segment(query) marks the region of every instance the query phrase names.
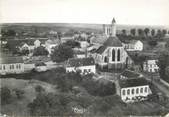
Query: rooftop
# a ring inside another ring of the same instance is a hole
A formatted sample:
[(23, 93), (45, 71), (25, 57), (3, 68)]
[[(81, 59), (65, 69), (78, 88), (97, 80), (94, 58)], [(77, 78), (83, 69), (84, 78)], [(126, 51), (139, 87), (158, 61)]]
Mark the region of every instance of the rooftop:
[(68, 60), (67, 65), (69, 67), (74, 67), (85, 66), (94, 65), (95, 64), (94, 59), (90, 57), (91, 58), (73, 58)]
[(104, 52), (107, 47), (105, 46), (100, 46), (96, 51), (96, 53), (102, 54)]
[(0, 59), (0, 64), (6, 64), (19, 63), (23, 63), (24, 62), (22, 58), (23, 57), (3, 57), (1, 58)]
[(130, 70), (126, 70), (122, 72), (121, 75), (126, 77), (129, 78), (136, 78), (140, 76), (140, 74), (136, 72)]
[(114, 37), (110, 36), (104, 43), (103, 45), (106, 46), (118, 47), (122, 47), (123, 46), (121, 41), (116, 37)]
[(134, 79), (129, 79), (123, 80), (119, 80), (119, 84), (121, 88), (125, 88), (132, 87), (142, 86), (149, 85), (148, 81), (146, 79), (142, 78), (136, 78)]

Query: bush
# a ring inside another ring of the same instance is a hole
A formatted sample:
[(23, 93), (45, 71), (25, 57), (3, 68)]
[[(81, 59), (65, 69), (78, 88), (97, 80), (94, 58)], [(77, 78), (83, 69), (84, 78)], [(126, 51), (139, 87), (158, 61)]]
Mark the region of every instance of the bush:
[(38, 85), (35, 87), (35, 91), (39, 93), (41, 93), (46, 90), (42, 87), (43, 86)]
[(51, 58), (53, 62), (63, 62), (67, 60), (68, 60), (68, 59), (73, 57), (73, 52), (72, 48), (64, 44), (57, 46), (54, 48), (54, 51), (52, 51)]
[(98, 83), (100, 82), (93, 80), (95, 79), (89, 78), (84, 78), (82, 83), (81, 83), (82, 85), (88, 92), (89, 93), (92, 95), (97, 96), (105, 96), (112, 95), (116, 93), (115, 86), (115, 84), (109, 81), (108, 82), (108, 83), (103, 84), (105, 83)]
[(51, 93), (49, 94), (41, 94), (37, 95), (36, 99), (33, 100), (33, 102), (28, 104), (27, 106), (29, 109), (31, 116), (56, 116), (56, 115), (58, 116), (69, 115), (71, 114), (71, 110), (68, 106), (67, 104), (70, 102), (70, 98), (69, 96), (60, 94), (61, 95), (55, 95)]
[(35, 47), (33, 54), (35, 56), (46, 56), (50, 53), (44, 48), (46, 47), (40, 46), (36, 48)]
[(18, 99), (22, 99), (24, 94), (24, 91), (19, 89), (14, 89), (14, 91)]
[(10, 102), (12, 97), (10, 89), (6, 87), (2, 87), (1, 90), (1, 104), (3, 105), (11, 103)]
[(152, 41), (148, 41), (148, 44), (153, 47), (157, 45), (157, 41), (155, 40), (150, 40)]

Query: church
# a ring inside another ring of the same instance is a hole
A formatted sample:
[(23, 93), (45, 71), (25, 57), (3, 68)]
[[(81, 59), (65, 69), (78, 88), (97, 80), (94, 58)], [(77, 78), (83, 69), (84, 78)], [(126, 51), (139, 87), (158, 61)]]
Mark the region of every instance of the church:
[(113, 17), (112, 23), (109, 25), (103, 25), (104, 32), (106, 37), (106, 39), (102, 45), (97, 49), (94, 57), (95, 59), (95, 61), (98, 66), (103, 69), (105, 68), (112, 69), (123, 69), (128, 68), (134, 63), (128, 55), (121, 41), (116, 36), (116, 22), (114, 18)]

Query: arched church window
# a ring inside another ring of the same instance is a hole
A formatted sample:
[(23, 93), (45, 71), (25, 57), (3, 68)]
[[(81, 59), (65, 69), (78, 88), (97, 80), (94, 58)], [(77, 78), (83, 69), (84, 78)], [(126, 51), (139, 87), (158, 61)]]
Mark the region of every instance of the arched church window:
[(117, 56), (117, 61), (120, 61), (120, 49), (118, 49)]
[(115, 50), (113, 48), (112, 53), (112, 61), (115, 61)]

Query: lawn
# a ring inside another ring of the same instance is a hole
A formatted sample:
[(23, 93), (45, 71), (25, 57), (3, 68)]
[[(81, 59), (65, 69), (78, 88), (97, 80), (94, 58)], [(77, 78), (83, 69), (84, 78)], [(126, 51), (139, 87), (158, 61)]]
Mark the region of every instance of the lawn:
[[(68, 101), (66, 104), (67, 107), (74, 105), (80, 106), (84, 106), (84, 107), (87, 111), (83, 114), (87, 116), (103, 116), (107, 115), (112, 116), (120, 115), (118, 116), (127, 115), (141, 115), (139, 116), (148, 115), (157, 115), (161, 114), (163, 106), (165, 111), (169, 108), (169, 101), (162, 103), (165, 101), (147, 101), (136, 103), (130, 104), (126, 104), (121, 101), (120, 97), (113, 93), (113, 86), (111, 83), (103, 81), (104, 80), (95, 81), (94, 79), (92, 80), (90, 76), (83, 77), (80, 80), (78, 74), (72, 74), (66, 75), (63, 69), (57, 69), (59, 68), (56, 69), (41, 73), (34, 73), (18, 76), (16, 77), (20, 79), (7, 78), (1, 79), (1, 87), (5, 86), (12, 90), (13, 89), (20, 89), (24, 90), (24, 98), (20, 100), (13, 100), (12, 103), (8, 104), (2, 106), (1, 113), (4, 114), (8, 114), (6, 115), (13, 114), (22, 116), (25, 115), (30, 115), (27, 105), (35, 99), (37, 95), (37, 93), (34, 88), (38, 85), (42, 86), (45, 89), (46, 93), (50, 93), (56, 94), (60, 96), (62, 95), (64, 100), (67, 96), (68, 97)], [(57, 105), (50, 108), (52, 109), (56, 109)], [(74, 87), (72, 88), (68, 88), (72, 86)], [(62, 88), (61, 87), (65, 89), (59, 90)], [(60, 86), (60, 88), (58, 87), (55, 86)], [(52, 100), (56, 100), (55, 98)], [(62, 87), (63, 84), (64, 87)]]
[(50, 92), (54, 93), (57, 92), (54, 85), (49, 84), (41, 81), (33, 80), (26, 80), (10, 78), (5, 78), (7, 79), (1, 79), (1, 85), (0, 87), (7, 87), (11, 90), (18, 89), (20, 89), (24, 91), (24, 95), (22, 99), (18, 100), (19, 99), (14, 99), (13, 98), (12, 103), (4, 105), (1, 106), (1, 112), (2, 114), (13, 115), (18, 115), (22, 116), (29, 115), (28, 108), (27, 109), (27, 104), (28, 104), (33, 101), (34, 98), (35, 100), (37, 93), (35, 90), (35, 87), (38, 85), (42, 86), (45, 90), (45, 91), (49, 93)]

